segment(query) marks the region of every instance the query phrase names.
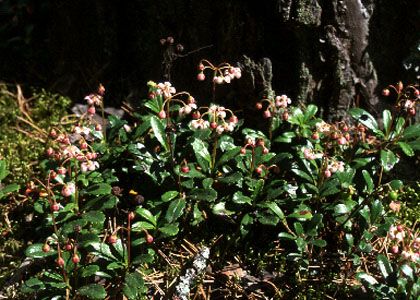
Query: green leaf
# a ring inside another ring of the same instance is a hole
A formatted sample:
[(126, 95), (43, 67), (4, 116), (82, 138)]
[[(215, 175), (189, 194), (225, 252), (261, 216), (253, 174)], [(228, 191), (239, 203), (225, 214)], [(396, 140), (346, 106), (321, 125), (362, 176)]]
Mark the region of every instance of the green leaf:
[(334, 206), (334, 210), (335, 214), (345, 214), (349, 212), (349, 211), (348, 207), (344, 204), (336, 204), (338, 205)]
[(105, 216), (103, 212), (97, 211), (90, 211), (84, 214), (83, 215), (83, 219), (91, 223), (101, 224), (105, 222)]
[(9, 173), (9, 172), (6, 167), (6, 161), (4, 160), (0, 160), (0, 181), (4, 179)]
[(408, 277), (412, 280), (414, 279), (413, 273), (414, 274), (413, 270), (409, 265), (405, 264), (401, 266), (401, 271)]
[(166, 139), (165, 128), (161, 121), (156, 116), (152, 116), (150, 119), (150, 122), (154, 135), (156, 138), (166, 151), (168, 151), (168, 146), (166, 142)]
[(320, 195), (323, 197), (325, 197), (336, 194), (340, 192), (339, 185), (339, 180), (335, 178), (325, 181), (324, 183), (321, 187), (320, 191)]
[(97, 284), (91, 284), (83, 286), (76, 291), (79, 295), (88, 297), (90, 299), (99, 300), (104, 299), (107, 295), (105, 288), (101, 285)]
[(159, 104), (156, 100), (152, 99), (153, 100), (148, 100), (145, 104), (144, 102), (144, 106), (148, 108), (153, 112), (157, 114), (160, 112), (161, 108)]
[(167, 191), (169, 192), (165, 192), (161, 197), (161, 199), (163, 202), (167, 202), (176, 198), (179, 194), (179, 192), (177, 191)]
[(16, 191), (18, 191), (20, 187), (19, 186), (19, 185), (14, 183), (12, 184), (6, 185), (4, 188), (0, 189), (0, 198), (1, 198), (8, 193)]
[(392, 124), (392, 116), (390, 111), (388, 110), (384, 110), (383, 113), (383, 117), (384, 129), (386, 136), (388, 136), (390, 132)]
[(385, 171), (388, 172), (391, 170), (398, 161), (398, 159), (392, 151), (388, 150), (381, 150), (380, 153), (381, 164)]
[(45, 285), (42, 281), (35, 277), (33, 277), (24, 282), (24, 283), (21, 288), (22, 292), (25, 293), (31, 293), (45, 289)]
[(142, 232), (144, 230), (150, 230), (155, 229), (155, 226), (152, 224), (148, 222), (143, 221), (139, 221), (139, 222), (134, 223), (131, 228), (132, 231), (137, 232)]
[(374, 224), (378, 218), (378, 217), (382, 215), (384, 211), (382, 204), (379, 200), (376, 200), (372, 203), (371, 208), (371, 223)]
[(321, 248), (326, 247), (327, 243), (325, 240), (321, 239), (316, 239), (318, 240), (313, 240), (312, 243), (314, 245)]
[(402, 142), (398, 142), (399, 147), (400, 147), (405, 154), (410, 157), (414, 156), (414, 151), (410, 145), (406, 143)]
[(282, 232), (278, 234), (278, 237), (282, 239), (285, 239), (294, 240), (297, 238), (291, 234), (284, 232)]
[(198, 163), (205, 173), (207, 171), (211, 165), (211, 157), (209, 152), (207, 148), (207, 144), (205, 143), (201, 140), (196, 138), (192, 143), (192, 146)]
[(110, 185), (106, 183), (97, 183), (87, 188), (85, 191), (86, 194), (97, 195), (106, 195), (110, 194), (112, 189), (111, 185)]
[(34, 244), (29, 246), (25, 251), (25, 255), (29, 257), (35, 258), (44, 258), (49, 256), (56, 255), (57, 251), (52, 249), (52, 246), (50, 250), (51, 251), (45, 252), (42, 249), (44, 244), (40, 243), (36, 244)]
[(297, 235), (300, 236), (304, 234), (304, 230), (302, 224), (298, 222), (296, 222), (292, 225), (294, 225), (294, 228)]
[(92, 242), (94, 243), (89, 243), (89, 247), (92, 247), (93, 249), (91, 252), (96, 255), (106, 260), (116, 261), (117, 259), (112, 253), (110, 248), (107, 244), (100, 242)]
[(362, 272), (363, 273), (358, 273), (356, 276), (358, 280), (362, 282), (366, 282), (371, 285), (374, 285), (378, 283), (378, 281), (373, 277), (372, 276)]
[(374, 189), (374, 184), (372, 179), (370, 175), (366, 170), (362, 170), (362, 174), (366, 183), (367, 192), (370, 193), (372, 193)]
[(301, 210), (303, 211), (296, 212), (291, 214), (287, 216), (288, 218), (305, 219), (311, 219), (312, 217), (312, 213), (310, 211), (306, 210)]
[(87, 277), (95, 275), (97, 271), (101, 270), (100, 269), (98, 265), (89, 265), (81, 268), (81, 277)]
[(241, 204), (247, 204), (251, 205), (252, 203), (252, 199), (250, 197), (243, 195), (243, 193), (239, 191), (237, 191), (233, 196), (232, 200), (234, 203)]
[(267, 202), (269, 203), (265, 203), (266, 208), (267, 207), (274, 213), (278, 216), (280, 220), (284, 220), (285, 218), (285, 216), (283, 212), (277, 204), (273, 202)]
[(241, 147), (236, 147), (234, 148), (229, 150), (222, 155), (218, 161), (217, 160), (216, 167), (217, 167), (221, 166), (230, 160), (238, 155), (240, 151)]
[(169, 237), (177, 235), (179, 231), (179, 226), (176, 222), (175, 224), (170, 224), (163, 227), (160, 227), (159, 230), (163, 235), (163, 237)]
[(293, 132), (283, 132), (282, 135), (279, 136), (274, 139), (274, 142), (285, 143), (291, 143), (294, 137), (296, 137), (296, 134)]
[(378, 265), (381, 272), (384, 278), (387, 278), (392, 271), (392, 267), (388, 260), (386, 256), (382, 254), (379, 254), (377, 257)]
[(405, 118), (401, 117), (398, 117), (395, 123), (396, 123), (395, 128), (395, 133), (396, 135), (400, 135), (401, 134), (405, 124)]
[(186, 205), (186, 203), (185, 199), (178, 198), (178, 199), (173, 200), (170, 204), (166, 212), (165, 218), (168, 223), (172, 223), (175, 221), (182, 215)]
[(350, 109), (349, 114), (354, 118), (378, 135), (383, 136), (383, 133), (379, 130), (378, 125), (374, 117), (366, 111), (362, 109), (358, 108), (354, 108)]
[(212, 213), (216, 215), (220, 215), (224, 216), (233, 214), (235, 212), (230, 211), (225, 208), (225, 202), (220, 202), (216, 204), (212, 207)]
[(317, 105), (309, 104), (306, 109), (304, 115), (305, 120), (306, 122), (312, 118), (317, 113), (318, 109)]
[(140, 274), (136, 272), (134, 273), (126, 274), (123, 288), (123, 292), (126, 297), (131, 300), (134, 300), (139, 299), (144, 289), (144, 281)]
[(136, 209), (136, 213), (145, 219), (156, 227), (157, 225), (157, 221), (156, 219), (149, 210), (148, 210), (145, 208), (139, 207)]
[(418, 123), (413, 125), (412, 125), (408, 127), (404, 130), (403, 137), (405, 139), (410, 139), (420, 137), (420, 123)]
[(307, 173), (301, 170), (297, 169), (291, 169), (291, 171), (300, 177), (307, 180), (308, 181), (312, 183), (313, 182), (314, 182), (313, 178)]
[(217, 194), (216, 190), (212, 189), (193, 189), (190, 194), (189, 197), (194, 200), (201, 201), (205, 201), (212, 202), (216, 200), (217, 198)]

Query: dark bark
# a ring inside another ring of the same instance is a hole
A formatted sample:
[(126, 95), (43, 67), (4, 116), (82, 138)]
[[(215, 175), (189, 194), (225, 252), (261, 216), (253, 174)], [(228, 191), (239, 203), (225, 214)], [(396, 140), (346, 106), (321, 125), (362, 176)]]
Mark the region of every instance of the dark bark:
[[(128, 97), (136, 100), (146, 93), (145, 83), (149, 80), (164, 81), (162, 64), (164, 51), (159, 42), (159, 38), (171, 36), (184, 45), (186, 52), (208, 45), (214, 46), (175, 60), (170, 69), (172, 82), (179, 90), (188, 89), (200, 100), (211, 99), (201, 83), (191, 82), (196, 76), (195, 66), (202, 57), (216, 62), (239, 62), (252, 69), (253, 61), (244, 62), (243, 54), (255, 62), (254, 68), (264, 59), (263, 66), (270, 60), (272, 67), (272, 81), (265, 77), (265, 86), (258, 83), (261, 71), (254, 71), (240, 83), (233, 85), (234, 91), (223, 88), (219, 89), (219, 100), (244, 96), (236, 101), (252, 106), (269, 84), (271, 90), (289, 95), (295, 101), (319, 104), (325, 117), (333, 119), (342, 116), (351, 105), (358, 105), (373, 111), (382, 109), (378, 97), (383, 86), (401, 80), (416, 81), (415, 65), (419, 65), (417, 46), (419, 28), (416, 22), (418, 5), (415, 1), (355, 0), (293, 0), (243, 1), (235, 0), (215, 1), (211, 0), (113, 1), (106, 0), (84, 1), (28, 1), (32, 6), (31, 14), (20, 16), (14, 29), (0, 33), (8, 38), (23, 35), (28, 24), (35, 26), (25, 44), (2, 43), (0, 49), (0, 79), (23, 82), (33, 85), (40, 85), (66, 94), (76, 99), (93, 90), (99, 82), (104, 83), (108, 90), (106, 102), (116, 105)], [(407, 72), (402, 66), (408, 57), (412, 66)], [(14, 20), (11, 12), (9, 22)], [(250, 88), (256, 89), (249, 93)]]

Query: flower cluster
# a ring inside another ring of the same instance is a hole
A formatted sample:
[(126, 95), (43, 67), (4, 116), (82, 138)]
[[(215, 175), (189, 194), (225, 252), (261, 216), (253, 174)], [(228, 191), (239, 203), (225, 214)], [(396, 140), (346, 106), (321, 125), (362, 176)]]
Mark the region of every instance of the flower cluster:
[(174, 94), (176, 93), (176, 89), (174, 88), (170, 82), (166, 82), (162, 83), (158, 83), (156, 93), (159, 95), (163, 95), (165, 99), (170, 97)]
[(413, 85), (409, 85), (405, 87), (402, 82), (398, 82), (394, 87), (394, 85), (390, 85), (382, 91), (382, 95), (386, 96), (386, 97), (390, 96), (392, 89), (397, 95), (397, 102), (396, 107), (401, 110), (405, 111), (409, 116), (416, 116), (416, 107), (420, 99), (420, 93), (418, 89)]
[(197, 79), (200, 81), (204, 81), (206, 77), (205, 78), (204, 69), (210, 69), (214, 72), (213, 75), (213, 82), (217, 84), (230, 83), (232, 79), (237, 79), (241, 78), (241, 69), (237, 67), (234, 67), (227, 63), (223, 63), (217, 66), (215, 66), (206, 60), (202, 60), (198, 66), (199, 74), (198, 72)]
[(304, 155), (305, 159), (312, 160), (322, 158), (324, 155), (321, 153), (315, 153), (313, 149), (312, 148), (308, 148), (304, 147), (303, 146), (302, 151)]
[[(206, 112), (201, 115), (198, 109), (193, 115), (194, 120), (190, 121), (190, 127), (193, 129), (205, 129), (210, 128), (216, 132), (220, 135), (224, 132), (233, 132), (238, 122), (238, 119), (231, 110), (225, 108), (225, 107), (212, 104), (208, 107)], [(227, 120), (227, 113), (231, 115)], [(203, 118), (206, 116), (207, 120)]]
[(105, 94), (105, 90), (104, 86), (100, 84), (98, 88), (97, 93), (93, 93), (89, 95), (84, 98), (87, 102), (88, 106), (87, 112), (88, 116), (92, 117), (96, 112), (96, 110), (95, 106), (101, 107), (103, 104), (103, 95)]
[(343, 172), (344, 170), (344, 162), (335, 160), (331, 161), (330, 161), (326, 168), (324, 172), (324, 174), (326, 178), (331, 177), (331, 175), (337, 172)]
[(406, 228), (402, 225), (392, 225), (388, 232), (388, 236), (391, 242), (390, 245), (390, 252), (396, 255), (400, 253), (400, 258), (406, 261), (410, 261), (416, 263), (420, 263), (420, 238), (417, 233), (413, 234), (409, 228)]
[(264, 99), (260, 102), (256, 103), (255, 107), (259, 110), (263, 109), (263, 104), (264, 102), (268, 104), (264, 111), (263, 112), (263, 117), (266, 118), (270, 118), (273, 116), (281, 116), (283, 120), (287, 121), (289, 114), (288, 109), (287, 109), (289, 104), (291, 104), (291, 99), (289, 98), (285, 95), (280, 95), (282, 96), (277, 96), (272, 99)]

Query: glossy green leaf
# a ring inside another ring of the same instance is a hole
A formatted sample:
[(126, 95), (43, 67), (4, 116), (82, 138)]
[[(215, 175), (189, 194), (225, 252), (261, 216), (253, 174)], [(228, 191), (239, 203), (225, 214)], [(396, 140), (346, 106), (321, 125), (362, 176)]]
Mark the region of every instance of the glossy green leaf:
[(418, 123), (413, 125), (412, 125), (408, 127), (404, 130), (403, 137), (405, 139), (411, 139), (420, 137), (420, 123)]
[(81, 277), (87, 277), (95, 275), (96, 272), (100, 270), (99, 266), (97, 265), (88, 265), (83, 267), (82, 267), (80, 271), (81, 271)]
[(87, 222), (101, 224), (105, 222), (105, 216), (103, 212), (99, 211), (90, 211), (84, 214), (83, 215), (83, 219), (87, 221)]
[(88, 297), (90, 299), (96, 300), (100, 300), (104, 299), (107, 295), (105, 288), (101, 285), (97, 284), (91, 284), (80, 287), (77, 291), (79, 295)]
[(385, 131), (386, 135), (387, 136), (388, 136), (390, 132), (392, 124), (392, 116), (390, 111), (388, 110), (384, 110), (383, 113), (384, 133)]
[(372, 203), (371, 208), (371, 223), (374, 224), (377, 220), (379, 216), (381, 216), (384, 212), (383, 206), (381, 202), (382, 201), (376, 200)]
[(22, 292), (27, 293), (31, 293), (43, 290), (45, 289), (45, 284), (39, 279), (35, 277), (32, 277), (24, 282), (21, 288)]
[(18, 191), (19, 189), (20, 188), (18, 184), (13, 183), (13, 184), (6, 185), (6, 186), (0, 189), (0, 199), (4, 197), (7, 193)]
[(175, 224), (170, 224), (163, 227), (160, 227), (159, 230), (163, 235), (163, 237), (171, 237), (177, 235), (179, 231), (179, 226), (176, 222)]
[(398, 161), (398, 159), (392, 151), (388, 150), (381, 150), (380, 153), (381, 164), (385, 171), (388, 172), (391, 170)]
[(106, 183), (98, 183), (88, 187), (85, 191), (86, 194), (97, 195), (105, 195), (110, 194), (112, 189), (111, 185), (110, 185)]
[(142, 221), (138, 221), (140, 222), (136, 222), (132, 225), (131, 230), (135, 232), (141, 232), (145, 230), (150, 230), (155, 229), (155, 226), (152, 224), (148, 222)]
[(6, 161), (1, 159), (0, 160), (0, 181), (4, 179), (9, 173), (9, 172), (6, 167)]
[(274, 213), (278, 216), (280, 220), (284, 220), (285, 218), (285, 216), (283, 212), (277, 204), (273, 202), (267, 202), (269, 203), (265, 203), (266, 208), (267, 207)]
[(140, 297), (144, 289), (144, 281), (142, 277), (139, 273), (135, 272), (136, 273), (130, 273), (125, 276), (125, 280), (123, 288), (123, 292), (124, 294), (128, 299), (133, 300), (139, 299), (142, 297)]
[(145, 208), (141, 207), (139, 207), (135, 210), (136, 212), (136, 213), (146, 220), (152, 224), (156, 227), (157, 225), (157, 221), (156, 219), (150, 211)]
[(410, 145), (406, 143), (402, 142), (398, 142), (398, 144), (401, 149), (405, 154), (406, 155), (410, 157), (414, 156), (414, 151)]
[(198, 163), (205, 173), (207, 171), (211, 165), (211, 156), (207, 148), (209, 146), (200, 139), (194, 139), (193, 143), (192, 141), (192, 146)]
[(334, 206), (334, 210), (335, 214), (347, 214), (349, 211), (348, 207), (344, 204), (338, 204)]
[(242, 147), (236, 147), (234, 148), (229, 150), (222, 155), (218, 161), (217, 160), (216, 167), (217, 167), (221, 166), (229, 161), (235, 157), (239, 155), (241, 148)]
[(365, 273), (358, 273), (356, 276), (359, 281), (366, 282), (371, 285), (374, 285), (378, 283), (378, 281), (373, 277), (372, 276)]
[(393, 272), (392, 267), (388, 260), (386, 256), (382, 254), (380, 254), (377, 256), (377, 260), (379, 268), (384, 278), (386, 278)]
[(166, 151), (168, 151), (168, 146), (166, 141), (166, 137), (165, 128), (161, 121), (156, 116), (152, 116), (150, 119), (150, 124), (152, 128), (154, 135), (156, 138)]
[(406, 276), (412, 280), (414, 279), (414, 275), (413, 268), (406, 264), (405, 264), (403, 265), (402, 265), (400, 269), (401, 269), (401, 270)]
[(306, 109), (304, 115), (305, 121), (309, 121), (317, 112), (318, 111), (318, 107), (316, 105), (310, 104), (306, 107)]
[(44, 245), (45, 244), (39, 243), (37, 244), (30, 245), (26, 250), (25, 253), (26, 256), (34, 258), (42, 258), (54, 255), (57, 255), (57, 251), (52, 248), (54, 247), (51, 247), (50, 251), (46, 252), (45, 253), (42, 249)]
[(166, 212), (165, 218), (168, 223), (172, 223), (177, 220), (180, 216), (182, 216), (184, 210), (186, 206), (186, 202), (185, 199), (177, 198), (179, 199), (172, 200)]
[(293, 224), (295, 231), (295, 233), (299, 236), (303, 235), (304, 234), (304, 230), (302, 224), (298, 222), (296, 222)]
[(340, 192), (339, 185), (340, 184), (338, 179), (334, 178), (326, 181), (324, 183), (321, 187), (320, 190), (320, 195), (323, 197), (325, 197), (336, 194)]
[(282, 239), (287, 239), (294, 240), (296, 237), (291, 234), (284, 232), (282, 232), (278, 234), (278, 237)]
[(240, 204), (247, 204), (251, 205), (252, 203), (252, 199), (249, 197), (242, 194), (242, 192), (238, 191), (233, 195), (232, 201), (235, 203)]
[(201, 201), (205, 201), (212, 202), (216, 200), (217, 198), (217, 194), (216, 190), (212, 189), (193, 189), (190, 194), (189, 197), (194, 200)]
[(307, 173), (299, 169), (291, 169), (291, 171), (300, 177), (310, 182), (314, 182), (313, 178)]
[(179, 192), (177, 191), (168, 191), (164, 193), (161, 197), (161, 198), (163, 202), (167, 202), (176, 198), (179, 194)]
[(379, 130), (378, 125), (374, 117), (366, 111), (360, 108), (353, 108), (349, 110), (349, 114), (358, 121), (374, 132), (374, 133), (378, 135), (383, 136), (383, 133)]
[(274, 142), (285, 143), (291, 143), (294, 137), (296, 137), (296, 134), (293, 132), (283, 132), (282, 135), (279, 136), (274, 139)]
[(372, 193), (374, 189), (374, 184), (372, 179), (370, 175), (366, 170), (362, 170), (362, 174), (364, 178), (366, 184), (366, 188), (368, 193)]
[(325, 240), (321, 239), (316, 239), (318, 240), (314, 240), (313, 239), (312, 244), (318, 247), (322, 248), (327, 246), (327, 242)]

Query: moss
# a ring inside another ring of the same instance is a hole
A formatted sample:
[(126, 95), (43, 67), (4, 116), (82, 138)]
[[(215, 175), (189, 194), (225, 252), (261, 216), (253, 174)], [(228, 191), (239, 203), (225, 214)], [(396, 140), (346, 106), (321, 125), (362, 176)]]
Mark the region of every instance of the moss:
[(307, 25), (312, 25), (319, 26), (321, 23), (321, 15), (322, 9), (318, 2), (313, 0), (299, 0), (297, 4), (296, 15), (296, 21), (302, 24)]
[[(0, 157), (4, 158), (8, 163), (8, 167), (13, 176), (8, 176), (4, 183), (12, 183), (25, 184), (37, 170), (37, 161), (42, 155), (45, 149), (45, 144), (41, 141), (42, 137), (30, 126), (18, 118), (24, 116), (19, 108), (17, 90), (3, 83), (0, 86), (0, 113), (1, 117), (0, 122)], [(65, 114), (70, 106), (72, 100), (57, 94), (53, 94), (42, 90), (38, 91), (34, 90), (29, 100), (23, 99), (29, 115), (33, 122), (38, 127), (48, 132), (53, 125), (58, 123)]]

